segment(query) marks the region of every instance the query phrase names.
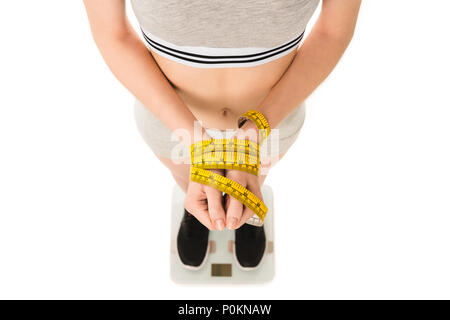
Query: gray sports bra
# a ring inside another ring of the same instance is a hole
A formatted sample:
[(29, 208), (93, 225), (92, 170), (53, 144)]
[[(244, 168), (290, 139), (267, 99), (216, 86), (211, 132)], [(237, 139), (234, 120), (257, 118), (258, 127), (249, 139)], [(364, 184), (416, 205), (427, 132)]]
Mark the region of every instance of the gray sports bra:
[(242, 67), (259, 65), (279, 58), (296, 49), (303, 37), (306, 26), (321, 0), (131, 0), (132, 7), (140, 25), (147, 47), (166, 58), (191, 66), (202, 68)]

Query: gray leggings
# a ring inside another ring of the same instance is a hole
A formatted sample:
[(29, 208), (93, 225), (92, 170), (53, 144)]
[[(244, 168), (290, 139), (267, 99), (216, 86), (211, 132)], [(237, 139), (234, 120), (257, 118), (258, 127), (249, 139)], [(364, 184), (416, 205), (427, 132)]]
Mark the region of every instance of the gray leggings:
[[(185, 159), (190, 157), (190, 149), (174, 135), (173, 137), (170, 129), (162, 122), (146, 107), (140, 101), (136, 99), (135, 104), (135, 116), (138, 129), (144, 140), (157, 155), (175, 160)], [(272, 157), (276, 157), (280, 154), (285, 153), (295, 141), (303, 125), (305, 117), (305, 105), (303, 102), (287, 116), (276, 128), (272, 128), (271, 132), (267, 140), (262, 143), (260, 147), (261, 161), (265, 158)], [(235, 132), (230, 130), (226, 131), (213, 128), (204, 128), (213, 138), (228, 138)]]

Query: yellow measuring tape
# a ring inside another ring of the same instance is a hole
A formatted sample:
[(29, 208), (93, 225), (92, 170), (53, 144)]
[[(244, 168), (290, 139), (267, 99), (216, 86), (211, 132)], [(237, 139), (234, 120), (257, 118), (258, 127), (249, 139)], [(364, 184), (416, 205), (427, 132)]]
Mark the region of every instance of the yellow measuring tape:
[[(200, 141), (191, 145), (191, 163), (190, 178), (192, 181), (213, 187), (233, 197), (252, 210), (258, 217), (263, 222), (266, 216), (268, 209), (264, 202), (247, 189), (238, 183), (228, 178), (207, 170), (208, 169), (219, 169), (238, 170), (248, 172), (258, 176), (260, 163), (259, 144), (250, 140), (232, 138), (234, 139), (212, 139)], [(255, 110), (251, 110), (239, 116), (238, 123), (238, 128), (248, 119), (254, 122), (258, 128), (261, 142), (265, 140), (271, 131), (267, 120), (261, 113)]]
[(240, 139), (210, 139), (197, 142), (191, 146), (191, 162), (193, 167), (207, 169), (223, 169), (244, 171), (256, 175), (258, 175), (260, 163), (259, 146), (256, 142)]
[(261, 221), (264, 221), (268, 210), (267, 206), (255, 195), (247, 189), (241, 185), (234, 181), (230, 179), (210, 171), (199, 168), (191, 167), (191, 180), (206, 185), (213, 187), (219, 190), (232, 196), (249, 208), (259, 217)]
[(250, 110), (242, 114), (238, 119), (238, 127), (240, 128), (247, 119), (252, 121), (258, 128), (259, 129), (260, 139), (261, 143), (267, 138), (270, 133), (270, 127), (268, 122), (266, 118), (259, 111), (255, 110)]

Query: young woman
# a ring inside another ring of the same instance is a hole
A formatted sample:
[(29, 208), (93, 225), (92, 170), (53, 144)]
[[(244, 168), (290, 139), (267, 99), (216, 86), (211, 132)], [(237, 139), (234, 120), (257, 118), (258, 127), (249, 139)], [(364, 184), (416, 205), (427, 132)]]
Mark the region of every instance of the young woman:
[[(224, 198), (221, 191), (190, 180), (189, 146), (197, 140), (195, 132), (199, 120), (201, 137), (215, 137), (226, 129), (233, 129), (231, 136), (247, 135), (258, 142), (257, 127), (249, 120), (237, 131), (237, 117), (250, 109), (260, 111), (268, 121), (273, 132), (277, 132), (275, 144), (266, 140), (266, 153), (270, 154), (261, 163), (265, 173), (257, 176), (239, 170), (211, 170), (241, 184), (262, 200), (260, 188), (269, 169), (284, 155), (295, 140), (302, 126), (304, 118), (304, 101), (331, 72), (346, 49), (353, 35), (361, 0), (322, 0), (321, 12), (310, 33), (300, 48), (306, 26), (319, 4), (319, 0), (131, 0), (132, 7), (141, 27), (142, 39), (127, 20), (125, 0), (84, 0), (94, 40), (108, 66), (117, 78), (136, 98), (135, 111), (138, 126), (145, 140), (159, 159), (172, 173), (175, 180), (186, 193), (185, 212), (179, 231), (177, 244), (179, 256), (184, 266), (198, 269), (206, 259), (209, 230), (222, 230), (226, 227), (235, 230), (235, 251), (238, 264), (245, 269), (255, 269), (263, 257), (266, 241), (263, 228), (246, 223), (253, 216), (253, 212), (233, 197)], [(270, 151), (270, 146), (277, 146), (276, 151)]]

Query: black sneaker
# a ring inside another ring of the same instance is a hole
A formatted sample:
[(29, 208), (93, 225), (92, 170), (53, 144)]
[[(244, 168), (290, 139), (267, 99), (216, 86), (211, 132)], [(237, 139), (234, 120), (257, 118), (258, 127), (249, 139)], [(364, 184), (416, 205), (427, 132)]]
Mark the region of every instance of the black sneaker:
[(244, 270), (253, 270), (259, 267), (261, 261), (265, 253), (266, 247), (266, 238), (264, 230), (264, 226), (258, 227), (246, 223), (239, 228), (235, 230), (235, 243), (234, 252), (236, 260), (240, 268)]
[(201, 268), (206, 260), (207, 254), (209, 250), (209, 229), (201, 223), (185, 209), (183, 219), (182, 219), (177, 237), (177, 247), (178, 255), (183, 265), (187, 268), (196, 270)]

